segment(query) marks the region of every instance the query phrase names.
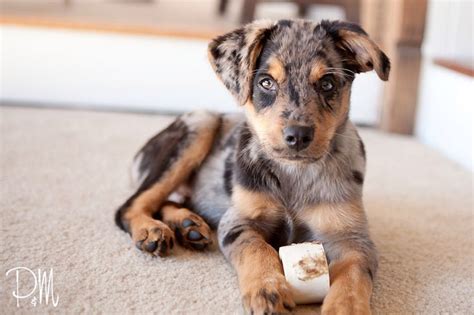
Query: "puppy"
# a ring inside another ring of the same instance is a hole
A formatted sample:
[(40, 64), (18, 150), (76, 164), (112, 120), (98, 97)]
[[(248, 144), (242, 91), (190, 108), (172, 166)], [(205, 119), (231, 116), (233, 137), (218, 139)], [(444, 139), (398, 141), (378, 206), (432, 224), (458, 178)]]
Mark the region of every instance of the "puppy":
[(217, 229), (219, 247), (237, 272), (244, 307), (253, 314), (288, 313), (295, 306), (278, 257), (277, 248), (291, 243), (317, 240), (323, 243), (330, 263), (331, 288), (322, 306), (323, 314), (369, 314), (373, 278), (377, 268), (376, 250), (370, 238), (362, 202), (362, 189), (366, 162), (364, 146), (354, 126), (348, 119), (351, 87), (356, 73), (374, 70), (382, 80), (388, 80), (390, 65), (388, 58), (359, 26), (339, 21), (315, 23), (302, 20), (283, 20), (276, 22), (258, 21), (212, 40), (208, 52), (211, 65), (224, 84), (244, 109), (245, 116), (229, 115), (200, 111), (181, 115), (169, 126), (147, 142), (134, 159), (138, 189), (116, 212), (116, 223), (129, 233), (138, 248), (153, 255), (166, 256), (173, 248), (175, 241), (188, 248), (202, 250), (211, 244), (211, 229)]

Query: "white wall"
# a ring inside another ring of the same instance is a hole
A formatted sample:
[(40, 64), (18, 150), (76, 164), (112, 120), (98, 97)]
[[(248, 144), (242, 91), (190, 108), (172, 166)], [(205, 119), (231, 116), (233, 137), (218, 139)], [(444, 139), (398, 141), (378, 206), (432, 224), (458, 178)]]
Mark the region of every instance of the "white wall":
[(474, 47), (473, 38), (473, 22), (474, 0), (429, 0), (428, 4), (427, 21), (423, 50), (425, 56), (429, 58), (434, 57), (453, 58), (457, 59), (470, 60), (474, 63), (473, 56), (473, 51)]
[(421, 87), (417, 117), (416, 134), (419, 139), (424, 143), (437, 149), (452, 159), (468, 169), (473, 170), (473, 132), (474, 102), (474, 83), (473, 79), (469, 77), (432, 64), (429, 60), (423, 64)]
[(473, 137), (474, 97), (474, 80), (470, 77), (433, 64), (433, 59), (437, 57), (474, 62), (473, 57), (473, 37), (472, 22), (474, 1), (456, 1), (430, 0), (423, 52), (424, 59), (420, 79), (420, 90), (415, 134), (422, 142), (435, 148), (468, 169), (473, 170)]
[[(66, 30), (2, 26), (0, 100), (4, 103), (28, 103), (33, 104), (134, 110), (141, 111), (148, 110), (169, 112), (186, 111), (199, 108), (205, 108), (223, 111), (234, 111), (238, 109), (229, 93), (219, 81), (208, 63), (206, 54), (207, 42), (200, 40), (188, 40), (159, 37), (134, 36), (106, 33), (84, 32)], [(372, 73), (360, 75), (355, 81), (352, 96), (353, 104), (351, 115), (357, 122), (371, 124), (377, 121), (377, 103), (381, 90), (381, 84), (376, 75)]]
[(203, 41), (139, 36), (129, 36), (107, 33), (83, 32), (64, 30), (3, 26), (1, 30), (2, 40), (1, 98), (3, 102), (10, 101), (51, 104), (144, 110), (155, 110), (176, 111), (207, 107), (223, 110), (232, 110), (235, 106), (230, 95), (218, 80), (208, 64), (206, 52), (207, 43)]

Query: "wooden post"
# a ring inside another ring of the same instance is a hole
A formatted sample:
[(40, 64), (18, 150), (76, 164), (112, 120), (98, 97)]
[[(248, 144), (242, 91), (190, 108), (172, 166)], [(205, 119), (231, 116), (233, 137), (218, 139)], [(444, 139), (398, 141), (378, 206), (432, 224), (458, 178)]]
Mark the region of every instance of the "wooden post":
[(255, 11), (257, 3), (258, 0), (244, 0), (242, 9), (241, 20), (240, 19), (241, 24), (245, 24), (250, 23), (254, 19)]
[(225, 14), (226, 11), (228, 6), (228, 0), (220, 0), (219, 3), (218, 9), (218, 13), (221, 15)]
[(366, 5), (376, 5), (375, 9), (363, 9), (363, 19), (368, 22), (374, 18), (376, 22), (369, 25), (369, 35), (372, 29), (376, 34), (375, 38), (388, 54), (392, 64), (390, 78), (384, 89), (381, 111), (380, 126), (382, 130), (404, 134), (413, 134), (415, 122), (421, 59), (421, 47), (423, 40), (427, 7), (427, 0), (393, 0), (389, 1), (371, 0), (365, 0)]

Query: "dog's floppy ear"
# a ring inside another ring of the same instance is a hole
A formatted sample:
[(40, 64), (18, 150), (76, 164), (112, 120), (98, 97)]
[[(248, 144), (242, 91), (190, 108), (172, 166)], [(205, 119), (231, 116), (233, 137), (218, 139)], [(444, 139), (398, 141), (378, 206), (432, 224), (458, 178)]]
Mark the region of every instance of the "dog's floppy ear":
[[(359, 25), (345, 22), (336, 21), (332, 22), (326, 21), (321, 21), (321, 28), (331, 36), (337, 49), (342, 55), (345, 60), (345, 65), (351, 70), (357, 73), (375, 70), (381, 80), (387, 81), (389, 77), (390, 67), (390, 62), (387, 56), (380, 49), (369, 37), (368, 35)], [(318, 33), (317, 28), (315, 33)]]
[(232, 94), (236, 97), (240, 104), (244, 104), (248, 99), (250, 95), (252, 79), (256, 61), (262, 49), (263, 43), (269, 36), (275, 26), (275, 22), (265, 21), (257, 21), (243, 27), (218, 37), (212, 40), (208, 47), (208, 56), (211, 64), (215, 72)]

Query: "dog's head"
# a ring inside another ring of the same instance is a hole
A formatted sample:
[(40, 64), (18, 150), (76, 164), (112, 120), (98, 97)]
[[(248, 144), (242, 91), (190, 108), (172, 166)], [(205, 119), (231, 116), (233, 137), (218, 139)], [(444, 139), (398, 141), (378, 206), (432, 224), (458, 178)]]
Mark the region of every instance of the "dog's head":
[(387, 57), (358, 25), (348, 23), (323, 21), (319, 24), (301, 20), (282, 20), (277, 22), (257, 21), (213, 40), (209, 45), (209, 57), (211, 64), (219, 77), (230, 91), (245, 108), (249, 124), (267, 154), (276, 159), (283, 160), (316, 161), (328, 152), (330, 144), (339, 127), (345, 124), (349, 113), (350, 91), (353, 79), (356, 73), (374, 70), (383, 81), (389, 79), (390, 63)]

